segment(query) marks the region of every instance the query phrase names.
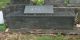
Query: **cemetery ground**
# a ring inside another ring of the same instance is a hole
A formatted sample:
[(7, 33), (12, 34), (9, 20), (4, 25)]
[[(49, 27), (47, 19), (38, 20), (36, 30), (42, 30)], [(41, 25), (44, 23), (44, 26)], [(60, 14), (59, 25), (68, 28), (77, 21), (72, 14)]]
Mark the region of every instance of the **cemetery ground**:
[(2, 32), (0, 34), (0, 40), (80, 40), (80, 35), (66, 35), (56, 34), (58, 35), (54, 34), (40, 34), (42, 35), (38, 34), (29, 34), (17, 32), (16, 33), (14, 32), (4, 32), (6, 33)]
[[(80, 35), (63, 35), (59, 33), (57, 34), (40, 34), (42, 35), (38, 34), (32, 34), (26, 33), (14, 32), (0, 32), (0, 40), (80, 40)], [(7, 0), (0, 0), (0, 11), (3, 7), (4, 9), (4, 7), (6, 4), (6, 3), (10, 2)], [(6, 28), (4, 24), (0, 24), (0, 31), (5, 31)]]

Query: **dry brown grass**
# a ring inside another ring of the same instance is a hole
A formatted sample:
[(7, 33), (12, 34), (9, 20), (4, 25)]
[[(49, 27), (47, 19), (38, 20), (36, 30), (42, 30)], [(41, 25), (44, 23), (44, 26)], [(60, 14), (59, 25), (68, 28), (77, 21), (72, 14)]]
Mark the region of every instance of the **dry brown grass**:
[(18, 33), (0, 33), (0, 40), (29, 40), (34, 39), (35, 35), (34, 37), (31, 35), (24, 34)]
[[(18, 33), (12, 32), (14, 33), (10, 32), (8, 33), (0, 33), (0, 40), (36, 40), (36, 38), (41, 36), (45, 36), (46, 35), (42, 35), (32, 34), (28, 34), (24, 33), (26, 34)], [(78, 35), (68, 35), (66, 36), (63, 37), (69, 40), (80, 40), (80, 36)], [(56, 35), (51, 35), (49, 36), (54, 37)], [(47, 34), (47, 36), (48, 36), (48, 35)]]

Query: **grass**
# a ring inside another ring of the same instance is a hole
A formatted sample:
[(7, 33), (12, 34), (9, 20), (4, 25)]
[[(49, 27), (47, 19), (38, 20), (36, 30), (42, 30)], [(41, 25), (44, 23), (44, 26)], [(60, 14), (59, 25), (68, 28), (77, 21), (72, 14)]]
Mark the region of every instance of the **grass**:
[(7, 4), (8, 2), (9, 4), (10, 0), (0, 0), (0, 10), (6, 6)]
[(37, 37), (37, 40), (68, 40), (68, 39), (64, 37), (64, 36), (59, 33), (55, 36), (48, 36), (50, 35), (45, 36)]
[(1, 40), (80, 40), (80, 35), (65, 35), (65, 36), (60, 34), (54, 35), (44, 35), (32, 34), (28, 34), (24, 33), (26, 34), (18, 33), (12, 32), (14, 33), (9, 32), (11, 33), (3, 33), (1, 34), (0, 32), (0, 35), (4, 35), (5, 36), (1, 36), (0, 39)]
[(4, 31), (6, 28), (5, 24), (0, 24), (0, 31)]
[(44, 0), (33, 0), (31, 1), (37, 5), (43, 5), (44, 4)]
[[(7, 4), (8, 2), (9, 4), (10, 0), (0, 0), (0, 10), (6, 6)], [(6, 28), (7, 27), (3, 24), (0, 24), (0, 31), (4, 31)]]
[(40, 36), (35, 39), (37, 40), (54, 40), (54, 38), (50, 36)]

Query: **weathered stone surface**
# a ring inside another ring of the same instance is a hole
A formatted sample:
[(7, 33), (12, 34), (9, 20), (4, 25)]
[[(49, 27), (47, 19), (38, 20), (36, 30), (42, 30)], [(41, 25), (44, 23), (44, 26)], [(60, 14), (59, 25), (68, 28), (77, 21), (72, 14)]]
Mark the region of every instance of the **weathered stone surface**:
[[(26, 28), (28, 30), (28, 29), (54, 29), (55, 30), (55, 29), (61, 29), (61, 30), (67, 29), (68, 31), (69, 29), (73, 29), (74, 28), (74, 23), (76, 22), (74, 20), (75, 19), (75, 13), (74, 13), (74, 9), (71, 9), (71, 8), (52, 8), (51, 11), (49, 10), (49, 12), (47, 12), (47, 14), (42, 12), (42, 13), (38, 13), (38, 14), (36, 14), (37, 12), (34, 13), (32, 12), (32, 13), (27, 13), (27, 11), (26, 11), (26, 14), (24, 13), (25, 10), (24, 10), (26, 5), (29, 6), (31, 5), (31, 3), (28, 3), (28, 5), (27, 4), (25, 0), (16, 0), (16, 2), (15, 1), (14, 2), (12, 1), (13, 3), (12, 3), (13, 5), (11, 5), (6, 8), (3, 11), (5, 21), (7, 23), (7, 25), (10, 29), (23, 29)], [(64, 4), (64, 1), (63, 0), (47, 0), (45, 1), (45, 5), (53, 5), (54, 6), (57, 7), (57, 6), (60, 7), (59, 3), (60, 4), (64, 6), (63, 4)], [(52, 14), (50, 12), (54, 10), (54, 12), (52, 12)], [(24, 3), (23, 1), (25, 1)], [(52, 9), (54, 9), (52, 10)], [(29, 5), (30, 4), (30, 5)], [(58, 5), (57, 4), (58, 4)], [(28, 9), (27, 9), (28, 10)], [(47, 10), (47, 9), (46, 9)]]
[(34, 13), (32, 14), (37, 13), (52, 13), (53, 14), (54, 13), (53, 6), (54, 5), (46, 5), (42, 6), (25, 6), (24, 13), (26, 14), (31, 13), (29, 14)]

